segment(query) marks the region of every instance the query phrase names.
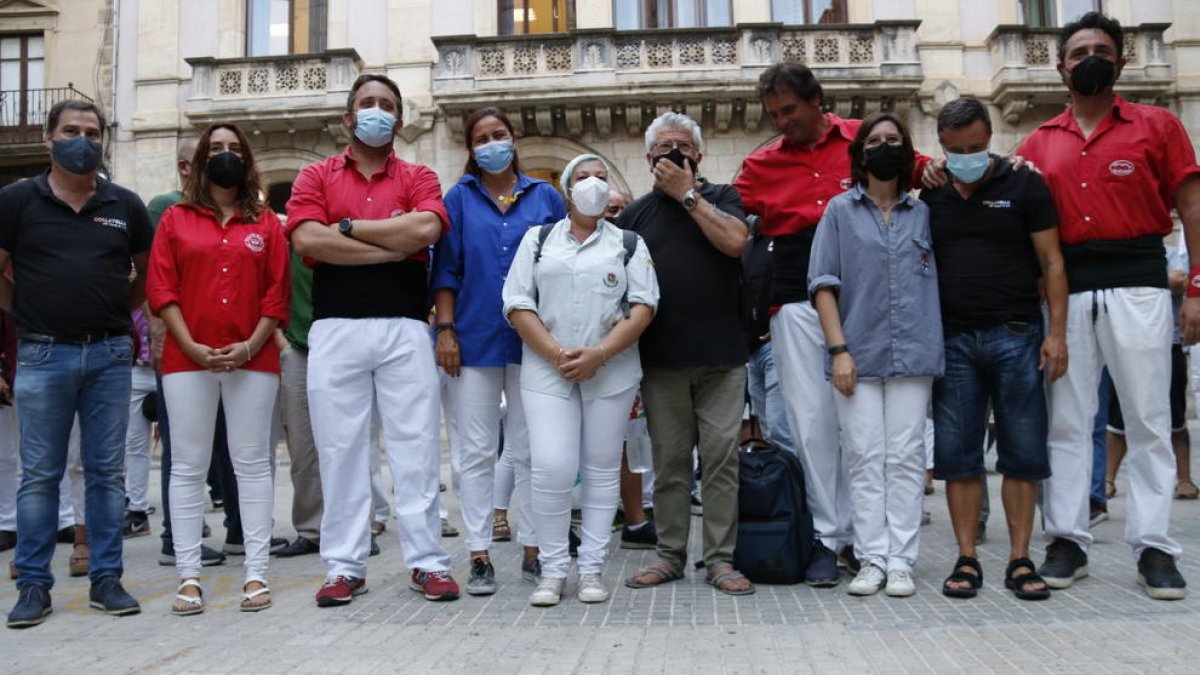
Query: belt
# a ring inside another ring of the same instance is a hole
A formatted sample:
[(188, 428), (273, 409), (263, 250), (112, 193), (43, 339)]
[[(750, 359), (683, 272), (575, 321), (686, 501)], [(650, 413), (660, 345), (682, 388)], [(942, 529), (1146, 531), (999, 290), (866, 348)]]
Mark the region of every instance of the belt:
[(22, 331), (18, 334), (18, 338), (25, 341), (47, 343), (74, 344), (89, 344), (104, 341), (116, 337), (130, 337), (129, 330), (118, 330), (116, 331), (102, 331), (70, 334), (57, 336), (41, 333)]

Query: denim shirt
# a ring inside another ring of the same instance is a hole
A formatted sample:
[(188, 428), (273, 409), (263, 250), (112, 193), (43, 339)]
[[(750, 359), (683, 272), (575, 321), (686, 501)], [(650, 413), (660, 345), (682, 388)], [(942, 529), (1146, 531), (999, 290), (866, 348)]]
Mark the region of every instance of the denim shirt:
[(463, 367), (495, 367), (521, 363), (522, 347), (520, 338), (508, 324), (502, 312), (501, 292), (520, 243), (529, 227), (556, 222), (566, 216), (565, 202), (549, 183), (519, 173), (515, 192), (516, 200), (503, 215), (477, 176), (466, 173), (446, 194), (445, 201), (451, 224), (450, 230), (436, 244), (433, 257), (431, 287), (435, 291), (448, 288), (455, 293), (455, 323)]
[[(882, 379), (921, 376), (940, 376), (944, 369), (944, 347), (935, 262), (931, 244), (928, 206), (905, 193), (892, 211), (890, 221), (885, 225), (881, 211), (865, 194), (861, 186), (857, 185), (830, 201), (814, 237), (808, 277), (810, 295), (825, 287), (836, 290), (843, 331), (860, 379)], [(831, 359), (826, 357), (826, 375), (831, 371)]]

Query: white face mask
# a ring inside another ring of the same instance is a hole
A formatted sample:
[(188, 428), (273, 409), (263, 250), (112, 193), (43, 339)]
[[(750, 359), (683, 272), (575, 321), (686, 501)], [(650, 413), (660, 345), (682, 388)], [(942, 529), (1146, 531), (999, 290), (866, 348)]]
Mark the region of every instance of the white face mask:
[(571, 191), (571, 199), (577, 211), (582, 215), (592, 217), (603, 215), (606, 210), (609, 194), (609, 186), (605, 181), (595, 176), (591, 176), (577, 182)]

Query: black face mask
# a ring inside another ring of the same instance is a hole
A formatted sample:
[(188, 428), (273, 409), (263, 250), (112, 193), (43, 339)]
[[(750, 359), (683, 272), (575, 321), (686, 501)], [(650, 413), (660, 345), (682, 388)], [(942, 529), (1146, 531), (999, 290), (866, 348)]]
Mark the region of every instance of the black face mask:
[(241, 185), (245, 178), (246, 172), (244, 162), (233, 152), (226, 151), (209, 158), (206, 167), (207, 176), (212, 183), (223, 188), (231, 188)]
[(1070, 73), (1071, 88), (1077, 93), (1083, 96), (1093, 96), (1099, 94), (1114, 83), (1116, 71), (1115, 64), (1111, 61), (1096, 55), (1091, 55), (1077, 64)]
[(902, 145), (893, 145), (885, 143), (865, 150), (866, 165), (868, 172), (878, 180), (885, 181), (895, 179), (911, 156)]
[(686, 160), (694, 176), (697, 172), (697, 163), (691, 158), (686, 156), (677, 148), (673, 148), (671, 152), (656, 156), (653, 160), (655, 164), (664, 159), (670, 160), (682, 169)]

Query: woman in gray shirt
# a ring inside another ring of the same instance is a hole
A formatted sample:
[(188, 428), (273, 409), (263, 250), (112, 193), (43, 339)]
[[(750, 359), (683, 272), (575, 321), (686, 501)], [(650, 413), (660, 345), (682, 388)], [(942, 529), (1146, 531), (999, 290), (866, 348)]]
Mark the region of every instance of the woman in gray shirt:
[(862, 567), (847, 591), (854, 595), (870, 595), (885, 587), (888, 596), (909, 597), (915, 589), (911, 574), (917, 556), (925, 470), (923, 434), (933, 378), (943, 373), (944, 356), (935, 263), (930, 244), (928, 207), (908, 194), (915, 160), (911, 136), (900, 118), (883, 112), (865, 119), (849, 149), (853, 187), (831, 200), (815, 234), (809, 269), (809, 289), (821, 321), (830, 357), (825, 367), (835, 389), (843, 457), (849, 479), (855, 551)]

